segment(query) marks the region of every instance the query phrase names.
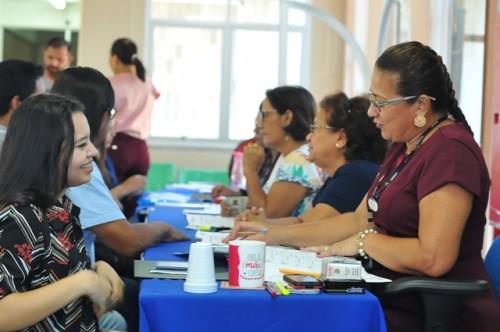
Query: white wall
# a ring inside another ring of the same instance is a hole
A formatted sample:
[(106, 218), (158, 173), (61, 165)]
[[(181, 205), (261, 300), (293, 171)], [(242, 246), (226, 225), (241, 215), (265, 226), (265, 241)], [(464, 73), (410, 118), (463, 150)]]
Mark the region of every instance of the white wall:
[[(81, 23), (78, 52), (79, 64), (83, 66), (91, 66), (101, 71), (106, 75), (112, 75), (108, 64), (109, 52), (112, 43), (116, 38), (127, 37), (135, 41), (139, 49), (139, 54), (142, 59), (145, 37), (146, 0), (83, 0), (81, 4)], [(149, 144), (152, 162), (172, 162), (176, 164), (177, 168), (188, 167), (220, 169), (227, 169), (230, 157), (230, 150), (226, 149), (189, 148), (161, 147)]]
[(139, 49), (139, 56), (142, 56), (143, 44), (145, 32), (145, 0), (83, 0), (81, 4), (81, 23), (79, 39), (79, 50), (78, 54), (80, 65), (93, 67), (101, 71), (106, 75), (111, 75), (111, 71), (108, 64), (110, 48), (114, 40), (121, 37), (128, 37), (135, 41)]
[(0, 0), (0, 60), (3, 60), (3, 32), (4, 28), (17, 29), (50, 30), (58, 30), (63, 31), (67, 28), (73, 31), (79, 30), (80, 24), (80, 3), (68, 3), (66, 9), (62, 10), (57, 10), (46, 1), (38, 0)]

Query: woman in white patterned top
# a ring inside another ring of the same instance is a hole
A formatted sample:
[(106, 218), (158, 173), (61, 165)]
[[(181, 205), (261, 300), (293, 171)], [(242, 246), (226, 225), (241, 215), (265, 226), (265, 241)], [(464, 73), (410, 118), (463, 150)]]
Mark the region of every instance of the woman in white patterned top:
[(243, 162), (250, 206), (260, 207), (264, 209), (266, 216), (273, 218), (299, 215), (310, 205), (315, 193), (321, 186), (322, 182), (318, 168), (306, 159), (308, 152), (306, 137), (309, 132), (309, 125), (313, 122), (315, 114), (315, 102), (311, 93), (302, 87), (290, 86), (282, 86), (267, 91), (258, 118), (258, 123), (264, 144), (278, 151), (280, 155), (266, 183), (262, 187), (259, 181), (258, 172), (264, 159), (264, 148), (256, 144), (245, 147)]

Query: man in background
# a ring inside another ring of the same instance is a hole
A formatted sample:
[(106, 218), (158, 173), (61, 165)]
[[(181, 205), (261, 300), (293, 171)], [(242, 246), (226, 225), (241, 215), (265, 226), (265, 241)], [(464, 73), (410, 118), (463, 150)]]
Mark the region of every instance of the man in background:
[(9, 122), (16, 109), (21, 103), (24, 100), (36, 92), (36, 83), (37, 79), (41, 74), (42, 68), (32, 63), (20, 60), (6, 60), (0, 63), (0, 150), (3, 143)]
[(59, 74), (65, 69), (71, 65), (74, 59), (73, 55), (71, 53), (71, 45), (61, 37), (54, 37), (49, 40), (43, 53), (43, 61), (44, 67), (43, 74), (37, 82), (39, 89), (43, 92), (48, 92), (51, 90), (53, 83)]

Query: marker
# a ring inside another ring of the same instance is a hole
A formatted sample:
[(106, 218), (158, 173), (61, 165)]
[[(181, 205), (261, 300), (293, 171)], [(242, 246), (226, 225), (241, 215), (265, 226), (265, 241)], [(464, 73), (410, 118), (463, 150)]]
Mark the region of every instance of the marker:
[(275, 284), (279, 290), (282, 296), (283, 295), (289, 295), (290, 293), (290, 292), (280, 281), (276, 281)]
[(202, 231), (211, 232), (218, 232), (227, 230), (231, 230), (231, 228), (230, 227), (218, 226), (198, 226), (198, 230)]
[(275, 290), (273, 286), (272, 286), (270, 282), (265, 282), (264, 285), (266, 289), (271, 296), (273, 298), (280, 295), (280, 293)]

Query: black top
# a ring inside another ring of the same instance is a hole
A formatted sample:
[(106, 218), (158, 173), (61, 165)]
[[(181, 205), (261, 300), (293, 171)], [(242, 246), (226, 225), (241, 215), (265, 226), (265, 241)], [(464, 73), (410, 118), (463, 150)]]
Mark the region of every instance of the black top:
[[(70, 200), (65, 197), (62, 204), (59, 203), (45, 210), (33, 205), (27, 205), (9, 204), (0, 210), (0, 300), (11, 293), (29, 291), (48, 285), (68, 276), (90, 267), (86, 253), (82, 231), (78, 218), (80, 209), (72, 204)], [(34, 325), (21, 331), (98, 331), (97, 320), (92, 308), (92, 303), (88, 297), (82, 297), (70, 303)]]
[(355, 210), (372, 184), (379, 169), (379, 165), (373, 162), (364, 160), (356, 160), (347, 163), (339, 168), (332, 176), (327, 179), (314, 198), (312, 204), (315, 206), (320, 203), (327, 204), (334, 208), (341, 213), (349, 212)]

